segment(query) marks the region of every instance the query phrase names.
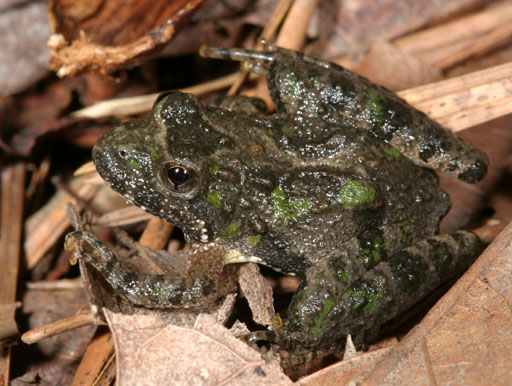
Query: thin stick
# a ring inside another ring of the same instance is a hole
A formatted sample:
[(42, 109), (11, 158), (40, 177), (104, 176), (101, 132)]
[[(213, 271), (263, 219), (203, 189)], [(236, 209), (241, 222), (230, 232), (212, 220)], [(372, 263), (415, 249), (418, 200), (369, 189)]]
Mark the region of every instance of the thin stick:
[(62, 333), (78, 328), (90, 325), (103, 324), (105, 323), (99, 321), (90, 311), (83, 311), (73, 316), (42, 326), (34, 328), (24, 333), (21, 337), (21, 339), (24, 343), (29, 344), (35, 343), (43, 339), (61, 334)]
[[(151, 110), (154, 101), (161, 93), (155, 93), (146, 95), (133, 97), (111, 99), (100, 102), (76, 111), (70, 115), (74, 117), (98, 118), (110, 116), (121, 117), (140, 114)], [(190, 93), (199, 96), (207, 93), (213, 91), (228, 87), (236, 80), (238, 74), (234, 73), (196, 86), (182, 89), (181, 92)]]

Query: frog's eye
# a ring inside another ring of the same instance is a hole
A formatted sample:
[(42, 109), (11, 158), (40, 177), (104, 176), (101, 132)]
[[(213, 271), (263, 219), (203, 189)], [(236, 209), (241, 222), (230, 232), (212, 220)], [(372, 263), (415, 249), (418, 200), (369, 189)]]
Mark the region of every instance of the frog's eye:
[(189, 179), (189, 173), (187, 169), (181, 166), (173, 166), (167, 169), (167, 175), (169, 179), (175, 186), (179, 186), (185, 184)]
[(186, 193), (191, 191), (195, 186), (198, 180), (196, 172), (191, 168), (187, 166), (176, 164), (166, 164), (162, 170), (162, 178), (171, 189), (176, 192), (181, 193)]

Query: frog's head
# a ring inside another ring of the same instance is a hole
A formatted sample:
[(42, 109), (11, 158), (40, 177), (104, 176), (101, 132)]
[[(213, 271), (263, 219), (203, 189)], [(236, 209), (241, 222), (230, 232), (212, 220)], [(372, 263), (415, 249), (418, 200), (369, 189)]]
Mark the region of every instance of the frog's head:
[(204, 109), (192, 95), (174, 92), (165, 95), (156, 101), (151, 112), (140, 118), (115, 127), (101, 137), (93, 148), (93, 159), (99, 173), (106, 182), (126, 199), (144, 210), (164, 219), (183, 229), (188, 240), (205, 242), (214, 238), (229, 224), (230, 214), (222, 213), (220, 188), (218, 180), (218, 166), (213, 165), (211, 159), (220, 151), (229, 150), (234, 140), (212, 128), (205, 116)]

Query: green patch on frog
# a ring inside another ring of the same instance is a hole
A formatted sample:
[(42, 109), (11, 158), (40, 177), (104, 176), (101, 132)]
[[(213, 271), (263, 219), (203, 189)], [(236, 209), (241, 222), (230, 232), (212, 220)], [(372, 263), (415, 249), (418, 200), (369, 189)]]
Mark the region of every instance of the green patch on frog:
[(222, 205), (223, 196), (221, 191), (217, 190), (212, 191), (214, 192), (207, 192), (206, 199), (207, 203), (214, 209), (220, 209)]
[(345, 271), (340, 271), (337, 276), (344, 282), (347, 283), (351, 283), (352, 281), (352, 277), (349, 273)]
[(310, 331), (316, 336), (320, 336), (322, 335), (326, 317), (336, 304), (334, 296), (330, 295), (324, 302), (320, 311), (314, 318), (314, 327)]
[(348, 284), (352, 282), (352, 277), (344, 268), (345, 265), (340, 260), (337, 255), (329, 258), (329, 264), (331, 268), (332, 271), (337, 279), (342, 282)]
[(395, 158), (398, 158), (400, 155), (400, 153), (393, 147), (387, 144), (381, 143), (380, 146), (383, 151), (387, 154)]
[(375, 190), (370, 186), (366, 186), (359, 180), (349, 180), (344, 183), (339, 190), (338, 199), (342, 204), (345, 208), (351, 210), (357, 207), (362, 207), (366, 205), (371, 204), (375, 202)]
[(345, 292), (344, 297), (350, 299), (354, 309), (357, 309), (363, 306), (363, 313), (366, 315), (376, 310), (378, 306), (378, 300), (383, 297), (383, 293), (381, 292), (374, 293), (365, 291), (361, 289), (350, 288)]
[(444, 263), (452, 254), (448, 246), (444, 242), (430, 241), (429, 242), (429, 243), (433, 252), (433, 256), (438, 263)]
[(291, 73), (286, 76), (285, 81), (283, 85), (284, 91), (285, 89), (287, 96), (288, 94), (291, 99), (291, 101), (296, 101), (296, 99), (299, 95), (300, 92), (300, 88), (297, 82), (297, 78), (295, 74)]
[(410, 228), (410, 226), (409, 222), (405, 221), (404, 221), (396, 223), (396, 225), (400, 228), (402, 234), (402, 238), (401, 241), (405, 243), (408, 239), (411, 232), (409, 228)]
[(130, 158), (126, 160), (127, 165), (132, 168), (138, 169), (142, 168), (141, 167), (140, 163), (136, 160), (132, 158)]
[(379, 263), (382, 259), (386, 257), (389, 250), (389, 244), (383, 240), (381, 236), (377, 236), (374, 241), (370, 244), (368, 248), (363, 248), (363, 253), (362, 255), (365, 266), (368, 267), (373, 266)]
[(220, 169), (220, 166), (218, 165), (213, 165), (209, 167), (209, 171), (212, 176), (216, 174)]
[(286, 126), (282, 126), (281, 125), (280, 130), (286, 137), (291, 138), (293, 137), (293, 134), (290, 129)]
[(367, 110), (373, 113), (374, 119), (378, 122), (384, 121), (384, 109), (382, 103), (386, 101), (384, 97), (380, 95), (374, 90), (368, 90), (363, 94), (368, 100), (366, 106)]
[(260, 242), (260, 238), (261, 238), (260, 234), (255, 235), (251, 236), (246, 239), (246, 243), (247, 245), (252, 247), (256, 245)]
[(288, 225), (289, 221), (295, 221), (302, 216), (310, 211), (312, 205), (310, 198), (295, 198), (293, 199), (289, 198), (281, 186), (277, 186), (271, 193), (271, 208), (273, 212), (272, 226), (274, 230), (279, 229)]
[(155, 160), (159, 158), (160, 156), (160, 148), (157, 144), (151, 151), (150, 154), (150, 158), (151, 160)]
[(226, 237), (233, 237), (237, 235), (239, 233), (240, 227), (238, 223), (230, 223), (225, 230), (221, 232), (221, 236)]

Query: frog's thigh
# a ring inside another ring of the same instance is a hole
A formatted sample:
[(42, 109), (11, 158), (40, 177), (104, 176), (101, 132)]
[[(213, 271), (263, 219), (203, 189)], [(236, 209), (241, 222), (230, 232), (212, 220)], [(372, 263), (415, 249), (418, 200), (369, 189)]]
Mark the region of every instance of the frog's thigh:
[[(288, 327), (293, 340), (294, 331), (298, 331), (299, 325), (307, 332), (296, 336), (297, 343), (307, 345), (324, 344), (344, 338), (348, 334), (356, 334), (373, 328), (403, 312), (444, 282), (464, 271), (473, 262), (480, 252), (480, 242), (474, 234), (462, 230), (451, 235), (434, 236), (416, 243), (393, 254), (387, 261), (381, 262), (355, 282), (341, 294), (336, 292), (336, 285), (320, 280), (316, 282), (309, 281), (308, 286), (309, 299), (304, 297), (304, 292), (299, 290), (290, 309), (309, 309), (307, 315), (290, 312), (290, 321)], [(302, 319), (298, 316), (308, 316)], [(314, 293), (317, 289), (319, 294)]]

